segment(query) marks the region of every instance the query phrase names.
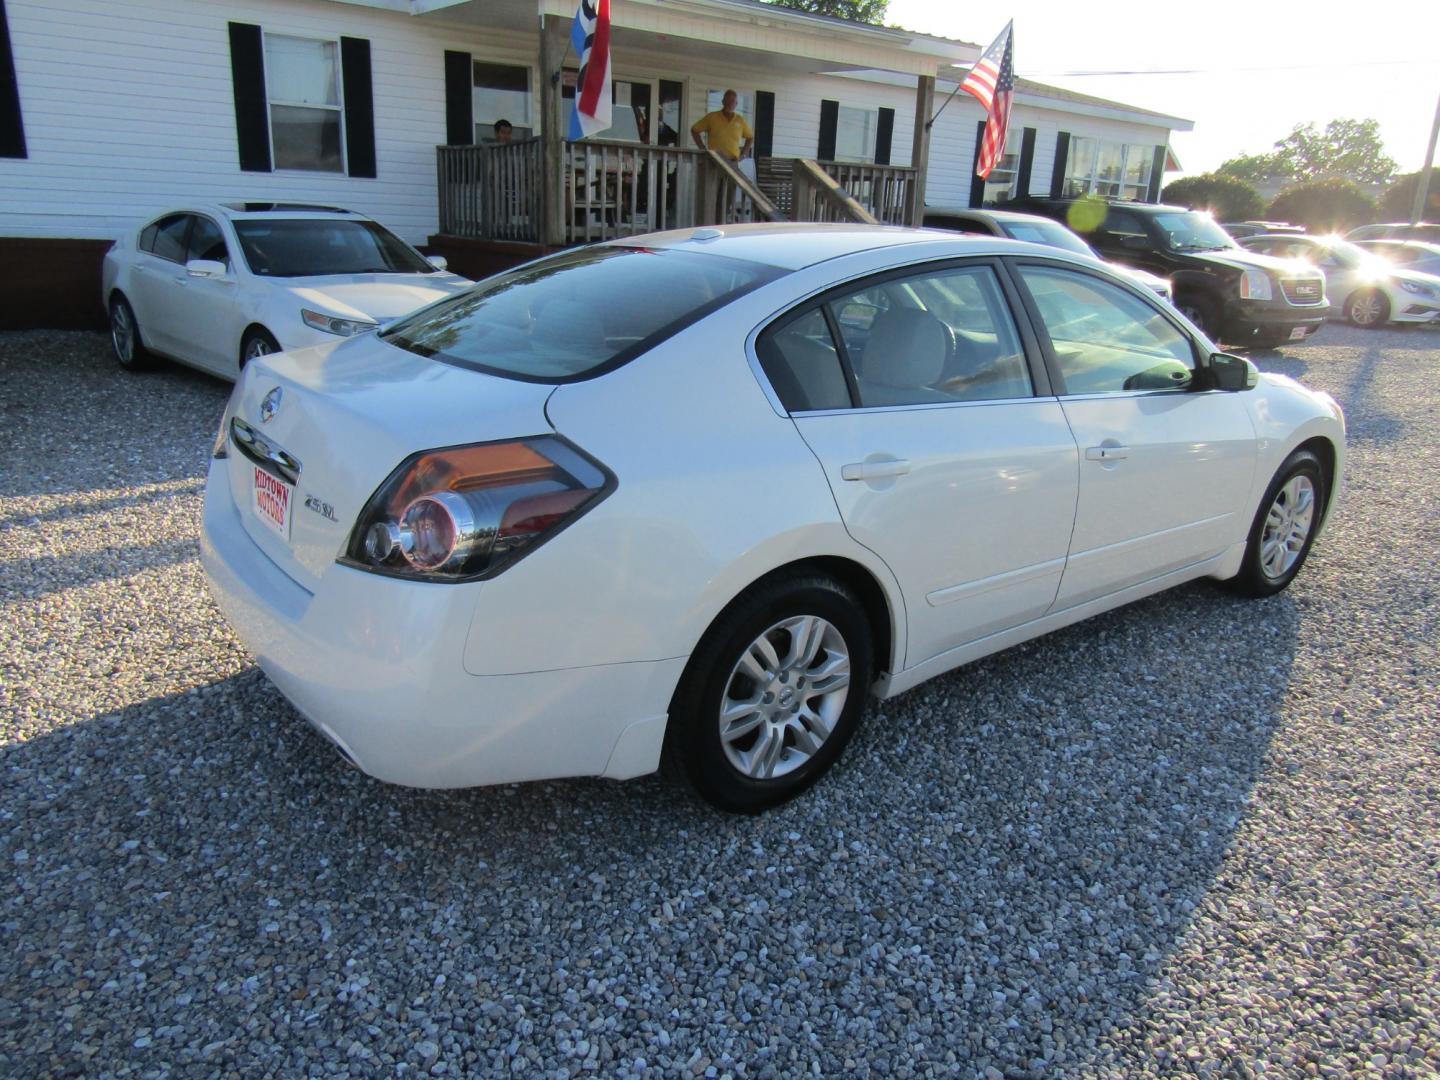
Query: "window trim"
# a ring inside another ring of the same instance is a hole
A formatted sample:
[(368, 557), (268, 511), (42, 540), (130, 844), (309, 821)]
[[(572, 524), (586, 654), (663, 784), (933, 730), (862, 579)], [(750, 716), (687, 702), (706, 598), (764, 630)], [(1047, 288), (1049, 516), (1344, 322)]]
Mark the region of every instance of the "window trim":
[[(349, 176), (349, 161), (345, 109), (342, 44), (340, 35), (326, 36), (272, 30), (262, 25), (261, 56), (264, 63), (266, 114), (270, 152), (271, 172), (287, 175), (311, 177), (329, 175)], [(334, 106), (275, 100), (270, 94), (267, 46), (269, 37), (281, 37), (316, 42), (329, 42), (334, 44), (336, 65), (335, 89), (338, 103)], [(321, 109), (335, 112), (339, 120), (339, 152), (340, 166), (339, 170), (305, 169), (278, 166), (275, 151), (275, 123), (272, 108), (277, 105), (290, 108)]]
[(491, 129), (489, 138), (493, 141), (493, 124), (500, 119), (510, 120), (513, 126), (529, 127), (533, 138), (543, 133), (544, 118), (537, 89), (540, 84), (539, 67), (534, 64), (481, 58), (472, 53), (470, 65), (471, 119), (472, 133), (483, 123), (476, 118), (473, 102), (476, 88), (475, 68), (478, 63), (494, 67), (506, 67), (526, 70), (527, 81), (526, 93), (530, 115), (526, 123), (517, 125), (511, 117), (498, 117), (487, 125)]
[(1020, 271), (1021, 267), (1032, 266), (1072, 272), (1120, 287), (1161, 315), (1189, 344), (1196, 372), (1205, 365), (1208, 358), (1190, 332), (1178, 322), (1178, 317), (1159, 302), (1157, 297), (1137, 284), (1115, 277), (1083, 264), (1032, 256), (1008, 257), (1004, 260), (1022, 300), (1026, 317), (1039, 345), (1055, 396), (1062, 399), (1115, 398), (1159, 394), (1182, 394), (1203, 392), (1193, 388), (1193, 384), (1175, 388), (1069, 393), (1055, 353), (1053, 343), (1038, 307)]
[[(758, 323), (746, 338), (747, 361), (770, 405), (782, 417), (841, 415), (920, 409), (943, 409), (1046, 400), (1056, 398), (1049, 369), (1030, 321), (1030, 314), (1007, 266), (1008, 260), (998, 255), (932, 258), (868, 274), (840, 283), (826, 285), (798, 299)], [(1027, 397), (867, 406), (859, 404), (858, 382), (834, 317), (830, 302), (838, 297), (887, 283), (888, 281), (952, 269), (968, 269), (987, 265), (995, 276), (1020, 342), (1033, 392)], [(757, 346), (761, 336), (773, 328), (777, 331), (808, 314), (816, 306), (822, 307), (851, 393), (852, 407), (845, 409), (788, 411), (771, 384), (760, 359)]]

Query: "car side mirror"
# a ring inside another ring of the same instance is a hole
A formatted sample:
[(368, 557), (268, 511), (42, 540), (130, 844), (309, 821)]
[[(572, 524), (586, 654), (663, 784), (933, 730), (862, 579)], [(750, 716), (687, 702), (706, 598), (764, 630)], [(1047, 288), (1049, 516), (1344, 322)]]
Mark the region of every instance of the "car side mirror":
[(448, 258), (438, 255), (429, 255), (426, 260), (437, 270), (444, 271), (448, 269)]
[(200, 278), (222, 278), (226, 276), (227, 270), (225, 263), (216, 260), (202, 259), (196, 259), (186, 262), (186, 269), (189, 276)]
[(1197, 389), (1211, 389), (1234, 392), (1252, 389), (1258, 384), (1259, 371), (1253, 363), (1246, 358), (1224, 353), (1215, 353), (1210, 356), (1205, 366), (1199, 370), (1208, 373), (1191, 384)]

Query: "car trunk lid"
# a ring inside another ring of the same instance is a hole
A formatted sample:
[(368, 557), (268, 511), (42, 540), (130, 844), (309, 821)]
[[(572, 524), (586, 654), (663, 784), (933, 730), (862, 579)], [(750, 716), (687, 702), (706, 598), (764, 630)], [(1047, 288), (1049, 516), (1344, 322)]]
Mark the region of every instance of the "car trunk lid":
[(544, 406), (554, 387), (497, 377), (429, 360), (369, 337), (257, 358), (246, 365), (230, 406), (229, 472), (232, 494), (250, 538), (294, 581), (311, 591), (343, 551), (363, 506), (403, 459), (420, 450), (551, 433)]

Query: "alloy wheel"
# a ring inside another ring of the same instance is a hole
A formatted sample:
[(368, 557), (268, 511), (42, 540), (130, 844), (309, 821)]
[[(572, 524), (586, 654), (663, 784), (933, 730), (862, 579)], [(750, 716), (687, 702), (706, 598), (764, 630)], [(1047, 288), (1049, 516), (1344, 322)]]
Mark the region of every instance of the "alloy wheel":
[(1352, 299), (1350, 303), (1350, 316), (1353, 323), (1359, 326), (1371, 326), (1379, 320), (1383, 312), (1384, 301), (1377, 292), (1367, 292)]
[(765, 630), (743, 652), (727, 680), (718, 715), (720, 741), (727, 759), (734, 768), (751, 779), (768, 780), (794, 772), (819, 752), (840, 719), (850, 688), (851, 656), (844, 638), (836, 627), (819, 616), (803, 615), (784, 619)]
[(1264, 574), (1273, 581), (1283, 578), (1300, 558), (1313, 527), (1315, 504), (1315, 488), (1310, 476), (1297, 474), (1281, 487), (1268, 509), (1260, 543), (1259, 563)]
[(117, 358), (123, 366), (133, 363), (135, 339), (134, 325), (127, 306), (119, 302), (112, 304), (111, 315), (111, 326), (112, 342)]
[(258, 337), (252, 337), (246, 344), (244, 355), (245, 361), (269, 354), (273, 351), (265, 339)]

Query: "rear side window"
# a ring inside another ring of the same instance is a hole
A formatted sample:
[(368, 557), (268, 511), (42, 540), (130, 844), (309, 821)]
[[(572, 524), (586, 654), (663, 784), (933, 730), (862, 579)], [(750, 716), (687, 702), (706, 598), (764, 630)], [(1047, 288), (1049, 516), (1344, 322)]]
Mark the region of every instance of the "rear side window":
[(786, 409), (791, 412), (849, 408), (852, 402), (842, 364), (822, 309), (816, 308), (799, 318), (767, 331), (757, 342), (757, 353), (767, 377)]
[(1034, 300), (1051, 343), (1068, 394), (1079, 394), (1186, 388), (1191, 380), (1195, 362), (1193, 344), (1158, 309), (1122, 288), (1090, 275), (1051, 267), (1023, 265), (1018, 269)]
[(629, 361), (691, 323), (783, 273), (777, 268), (694, 251), (598, 246), (565, 252), (490, 279), (456, 297), (436, 303), (380, 334), (389, 344), (450, 363), (521, 380), (558, 383), (591, 377)]
[(174, 214), (161, 219), (142, 233), (142, 249), (161, 258), (175, 262), (184, 262), (186, 247), (186, 233), (190, 223), (190, 214)]

